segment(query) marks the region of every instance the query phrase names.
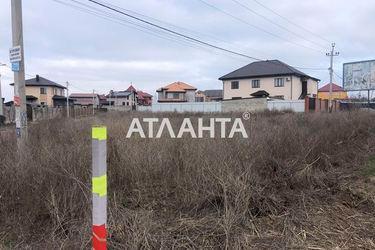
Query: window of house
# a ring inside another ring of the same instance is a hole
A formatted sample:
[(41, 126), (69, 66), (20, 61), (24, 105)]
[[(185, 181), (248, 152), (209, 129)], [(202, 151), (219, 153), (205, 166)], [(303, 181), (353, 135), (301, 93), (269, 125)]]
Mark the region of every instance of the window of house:
[(47, 89), (43, 87), (41, 88), (40, 89), (40, 94), (47, 94)]
[(252, 88), (260, 88), (260, 80), (252, 80)]
[(276, 78), (275, 77), (274, 82), (275, 87), (284, 87), (284, 78)]
[(125, 106), (125, 102), (122, 102), (122, 105)]
[(127, 106), (129, 106), (129, 102), (127, 102)]
[(239, 81), (232, 81), (231, 84), (231, 89), (239, 89)]
[(179, 99), (179, 93), (173, 93), (173, 99)]

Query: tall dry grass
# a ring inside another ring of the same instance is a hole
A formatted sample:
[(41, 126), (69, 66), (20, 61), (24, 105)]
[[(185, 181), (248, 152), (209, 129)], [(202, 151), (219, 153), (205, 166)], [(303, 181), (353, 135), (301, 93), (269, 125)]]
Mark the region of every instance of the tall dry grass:
[[(250, 138), (216, 139), (171, 139), (167, 137), (156, 139), (124, 138), (133, 117), (170, 117), (177, 126), (185, 116), (196, 118), (201, 114), (172, 114), (126, 113), (109, 114), (80, 120), (57, 120), (36, 124), (31, 127), (26, 148), (22, 154), (17, 154), (14, 141), (6, 137), (0, 138), (0, 248), (31, 249), (90, 249), (91, 207), (91, 148), (90, 127), (94, 124), (103, 124), (108, 127), (109, 233), (109, 248), (114, 249), (172, 249), (176, 248), (241, 249), (272, 249), (289, 248), (331, 249), (337, 247), (343, 249), (375, 249), (375, 188), (369, 177), (361, 174), (368, 158), (375, 153), (375, 115), (367, 112), (303, 115), (290, 113), (283, 114), (268, 112), (254, 115), (250, 121), (243, 121)], [(215, 116), (236, 117), (242, 114), (221, 114)]]

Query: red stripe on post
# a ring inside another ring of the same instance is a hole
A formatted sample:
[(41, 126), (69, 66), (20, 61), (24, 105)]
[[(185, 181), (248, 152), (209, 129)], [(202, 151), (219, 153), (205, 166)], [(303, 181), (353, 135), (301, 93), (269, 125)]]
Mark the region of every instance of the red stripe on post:
[(92, 237), (93, 249), (96, 250), (105, 250), (107, 249), (106, 238), (106, 228), (104, 224), (99, 226), (93, 225), (92, 232), (93, 230), (93, 239)]

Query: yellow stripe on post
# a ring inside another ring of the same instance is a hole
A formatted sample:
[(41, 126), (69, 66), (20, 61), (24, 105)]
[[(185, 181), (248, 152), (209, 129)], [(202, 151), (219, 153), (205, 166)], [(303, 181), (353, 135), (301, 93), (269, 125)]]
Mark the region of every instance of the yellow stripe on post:
[(107, 128), (105, 127), (92, 127), (92, 138), (95, 139), (102, 140), (106, 140), (107, 138)]
[(95, 193), (99, 195), (99, 197), (105, 196), (107, 193), (107, 175), (102, 175), (104, 176), (97, 177), (93, 177), (92, 180), (92, 192)]

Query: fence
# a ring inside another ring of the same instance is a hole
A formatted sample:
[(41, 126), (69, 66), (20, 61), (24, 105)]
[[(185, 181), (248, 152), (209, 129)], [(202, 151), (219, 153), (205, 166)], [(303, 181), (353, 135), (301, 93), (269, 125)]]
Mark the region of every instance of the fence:
[(221, 112), (222, 110), (222, 106), (220, 102), (188, 102), (186, 103), (162, 103), (154, 104), (151, 106), (138, 106), (137, 109), (139, 111), (160, 112), (210, 112), (208, 113), (215, 112)]
[(268, 101), (267, 104), (267, 108), (270, 110), (277, 110), (281, 111), (286, 110), (291, 110), (295, 112), (305, 112), (305, 100), (297, 100), (293, 101), (283, 100), (274, 100), (272, 101)]
[[(306, 97), (305, 100), (305, 112), (329, 112), (329, 101), (325, 99), (316, 98)], [(340, 101), (338, 100), (332, 100), (332, 111), (339, 111), (340, 109)]]
[[(67, 112), (66, 111), (66, 107), (58, 107), (54, 108), (48, 107), (35, 107), (27, 106), (27, 114), (28, 120), (33, 122), (58, 118), (66, 117)], [(92, 108), (80, 107), (74, 106), (76, 107), (70, 107), (70, 116), (73, 118), (77, 118), (81, 117), (90, 116), (93, 114)], [(15, 110), (14, 106), (8, 106), (4, 108), (5, 123), (9, 124), (15, 122)]]
[(285, 101), (281, 100), (273, 101), (269, 101), (265, 98), (247, 98), (249, 99), (227, 100), (220, 102), (207, 102), (185, 103), (162, 103), (154, 104), (151, 106), (138, 106), (137, 109), (138, 111), (161, 112), (231, 112), (260, 111), (268, 109), (273, 110), (284, 110), (288, 109), (297, 112), (304, 112), (305, 108), (305, 100), (291, 101)]

